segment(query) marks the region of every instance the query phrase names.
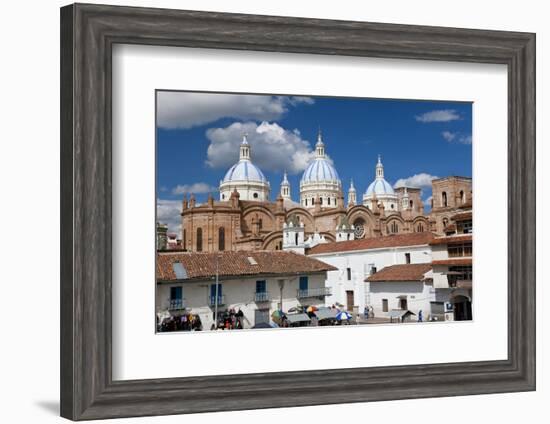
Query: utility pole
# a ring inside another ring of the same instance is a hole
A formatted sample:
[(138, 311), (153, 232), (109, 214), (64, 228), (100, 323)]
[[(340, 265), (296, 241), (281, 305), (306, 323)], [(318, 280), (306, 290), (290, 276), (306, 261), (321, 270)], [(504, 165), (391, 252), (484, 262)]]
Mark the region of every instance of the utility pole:
[(216, 254), (216, 270), (215, 291), (215, 314), (214, 318), (215, 326), (215, 330), (219, 329), (218, 328), (218, 299), (219, 279), (219, 256), (220, 255)]
[(283, 312), (283, 296), (284, 280), (279, 278), (278, 283), (280, 290), (280, 311)]

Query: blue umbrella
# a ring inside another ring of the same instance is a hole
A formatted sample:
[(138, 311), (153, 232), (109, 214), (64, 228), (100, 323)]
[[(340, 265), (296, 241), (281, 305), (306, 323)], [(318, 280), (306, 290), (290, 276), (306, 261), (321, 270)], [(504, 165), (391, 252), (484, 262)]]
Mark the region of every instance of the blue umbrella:
[(336, 319), (340, 321), (345, 320), (350, 320), (352, 317), (350, 313), (346, 311), (341, 311), (336, 315)]

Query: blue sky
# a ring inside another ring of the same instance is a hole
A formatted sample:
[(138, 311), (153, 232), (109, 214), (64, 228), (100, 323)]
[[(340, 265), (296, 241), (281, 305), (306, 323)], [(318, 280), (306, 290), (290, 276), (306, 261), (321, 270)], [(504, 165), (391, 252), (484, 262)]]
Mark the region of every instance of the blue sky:
[(158, 91), (157, 96), (157, 212), (159, 221), (168, 223), (171, 231), (180, 231), (178, 210), (184, 193), (194, 192), (198, 202), (204, 202), (210, 191), (217, 200), (217, 188), (227, 169), (238, 160), (239, 146), (243, 133), (247, 131), (251, 149), (252, 161), (261, 168), (271, 184), (271, 198), (276, 199), (284, 170), (288, 170), (293, 199), (299, 199), (299, 179), (312, 156), (319, 126), (322, 132), (327, 154), (333, 161), (343, 183), (345, 198), (352, 177), (358, 194), (358, 201), (373, 179), (378, 153), (382, 156), (386, 178), (392, 185), (405, 183), (423, 188), (423, 199), (428, 202), (431, 195), (430, 182), (432, 178), (452, 175), (471, 176), (472, 160), (472, 103), (353, 98), (224, 94)]

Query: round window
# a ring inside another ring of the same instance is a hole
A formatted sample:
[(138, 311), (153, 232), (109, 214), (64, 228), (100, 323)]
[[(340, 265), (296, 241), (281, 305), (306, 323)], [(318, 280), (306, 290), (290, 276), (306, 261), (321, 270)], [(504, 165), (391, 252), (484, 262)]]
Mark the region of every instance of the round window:
[(359, 218), (355, 220), (354, 225), (353, 223), (354, 227), (355, 238), (358, 239), (365, 237), (366, 230), (365, 221), (361, 218)]

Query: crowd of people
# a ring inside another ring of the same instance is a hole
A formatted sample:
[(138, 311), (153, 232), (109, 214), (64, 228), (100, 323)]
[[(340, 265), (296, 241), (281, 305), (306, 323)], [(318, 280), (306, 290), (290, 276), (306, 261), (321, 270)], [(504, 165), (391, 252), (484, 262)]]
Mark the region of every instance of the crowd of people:
[[(217, 329), (224, 330), (228, 330), (243, 329), (244, 312), (240, 308), (236, 310), (233, 308), (225, 311), (218, 314)], [(213, 324), (212, 323), (211, 330), (215, 330), (217, 325)]]
[(202, 331), (203, 329), (202, 323), (199, 315), (193, 314), (182, 314), (180, 315), (173, 315), (169, 317), (162, 319), (159, 326), (159, 332), (182, 331)]

